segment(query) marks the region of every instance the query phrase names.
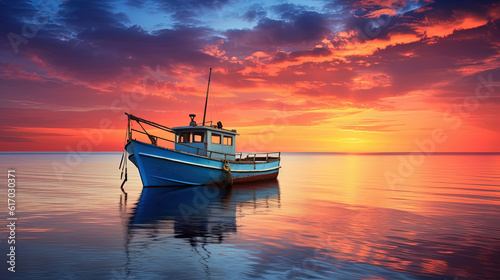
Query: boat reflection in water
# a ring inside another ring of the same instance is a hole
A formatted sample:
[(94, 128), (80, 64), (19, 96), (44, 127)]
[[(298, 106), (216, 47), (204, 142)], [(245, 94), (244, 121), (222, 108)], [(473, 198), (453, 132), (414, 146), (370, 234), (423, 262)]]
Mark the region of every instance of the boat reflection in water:
[(123, 214), (123, 220), (125, 228), (125, 250), (127, 258), (126, 271), (127, 276), (154, 277), (167, 274), (175, 279), (205, 278), (212, 276), (227, 276), (232, 270), (220, 264), (235, 261), (232, 267), (240, 272), (244, 271), (243, 264), (247, 259), (244, 250), (230, 243), (226, 244), (225, 240), (230, 239), (236, 235), (238, 230), (238, 220), (250, 215), (261, 215), (267, 212), (280, 207), (280, 195), (279, 184), (276, 180), (251, 184), (244, 184), (231, 187), (201, 186), (175, 189), (167, 187), (144, 188), (136, 205), (129, 215)]

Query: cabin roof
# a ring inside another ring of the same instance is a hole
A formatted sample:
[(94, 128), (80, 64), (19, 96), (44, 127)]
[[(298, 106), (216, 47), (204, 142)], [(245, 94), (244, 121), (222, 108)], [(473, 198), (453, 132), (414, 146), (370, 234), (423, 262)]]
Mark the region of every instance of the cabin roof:
[(183, 126), (181, 127), (175, 127), (171, 129), (175, 131), (176, 132), (188, 132), (193, 131), (208, 130), (219, 133), (235, 135), (239, 135), (236, 131), (236, 130), (221, 129), (216, 127), (210, 126)]

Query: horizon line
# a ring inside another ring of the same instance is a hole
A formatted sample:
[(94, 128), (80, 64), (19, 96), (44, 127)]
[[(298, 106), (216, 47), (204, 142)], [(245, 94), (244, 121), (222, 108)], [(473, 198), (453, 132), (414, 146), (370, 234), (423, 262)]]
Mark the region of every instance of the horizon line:
[[(306, 151), (302, 152), (298, 151), (289, 151), (280, 153), (298, 153), (321, 154), (327, 154), (350, 155), (410, 155), (414, 154), (433, 155), (500, 155), (500, 152), (432, 152), (426, 153), (421, 151), (415, 152), (310, 152)], [(0, 151), (0, 154), (17, 154), (24, 153), (22, 154), (33, 153), (71, 153), (68, 151)], [(88, 154), (95, 153), (121, 153), (122, 151), (84, 151), (76, 153)], [(258, 152), (251, 151), (247, 152), (242, 153), (267, 153), (265, 152)], [(71, 152), (72, 153), (76, 152)]]

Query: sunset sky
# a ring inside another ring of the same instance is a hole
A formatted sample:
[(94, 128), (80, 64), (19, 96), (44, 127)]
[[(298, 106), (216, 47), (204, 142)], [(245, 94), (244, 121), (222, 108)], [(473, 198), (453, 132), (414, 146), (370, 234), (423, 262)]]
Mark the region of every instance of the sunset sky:
[(213, 68), (210, 101), (206, 118), (238, 130), (237, 149), (249, 151), (372, 152), (409, 152), (425, 149), (441, 152), (500, 152), (500, 4), (493, 1), (318, 0), (314, 1), (197, 0), (37, 1), (0, 1), (0, 114), (0, 151), (122, 151), (126, 124), (125, 111), (171, 127), (189, 125), (189, 113), (196, 113), (198, 122), (202, 120), (209, 68)]

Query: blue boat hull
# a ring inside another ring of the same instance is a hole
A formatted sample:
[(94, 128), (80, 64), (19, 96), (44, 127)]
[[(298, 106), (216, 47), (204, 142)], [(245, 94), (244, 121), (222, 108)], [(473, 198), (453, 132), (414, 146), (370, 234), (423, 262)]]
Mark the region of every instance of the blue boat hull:
[[(191, 186), (213, 184), (224, 184), (228, 183), (228, 173), (222, 169), (225, 161), (159, 147), (154, 145), (133, 140), (126, 145), (126, 149), (129, 155), (129, 159), (137, 166), (144, 187), (161, 186)], [(278, 175), (280, 166), (280, 160), (268, 162), (259, 162), (229, 161), (229, 165), (231, 170), (231, 175), (234, 183), (247, 182), (251, 182), (263, 180), (276, 179)]]

